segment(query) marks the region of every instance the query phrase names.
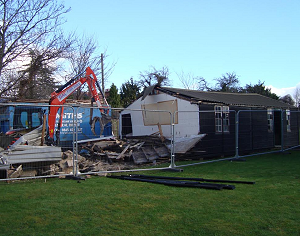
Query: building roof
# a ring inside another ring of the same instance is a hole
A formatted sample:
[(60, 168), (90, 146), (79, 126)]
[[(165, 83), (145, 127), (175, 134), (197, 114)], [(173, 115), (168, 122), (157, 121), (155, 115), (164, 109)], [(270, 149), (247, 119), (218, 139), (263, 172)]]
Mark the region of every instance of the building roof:
[[(174, 88), (154, 86), (151, 86), (153, 91), (155, 89), (168, 94), (182, 98), (183, 98), (197, 102), (220, 103), (225, 105), (238, 106), (260, 107), (269, 108), (267, 107), (276, 108), (289, 108), (293, 107), (293, 106), (271, 98), (261, 95), (253, 93), (233, 93), (215, 92), (211, 92), (195, 90), (191, 90)], [(150, 94), (148, 89), (148, 94), (143, 96)]]

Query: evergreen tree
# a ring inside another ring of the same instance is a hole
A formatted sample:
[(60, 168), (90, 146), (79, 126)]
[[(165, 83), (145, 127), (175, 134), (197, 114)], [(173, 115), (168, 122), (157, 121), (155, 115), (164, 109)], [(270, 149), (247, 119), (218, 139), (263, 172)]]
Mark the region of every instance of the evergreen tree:
[(129, 105), (140, 97), (140, 89), (137, 83), (133, 81), (133, 78), (131, 78), (131, 79), (123, 84), (122, 85), (120, 91), (121, 103), (124, 108), (128, 107)]
[[(41, 76), (39, 71), (34, 67), (36, 66), (40, 69), (40, 63), (48, 62), (47, 64), (54, 62), (59, 62), (65, 52), (70, 49), (72, 41), (72, 37), (68, 37), (61, 31), (61, 25), (65, 22), (64, 15), (71, 10), (64, 7), (64, 4), (57, 0), (6, 0), (1, 2), (0, 7), (0, 96), (9, 96), (16, 93), (20, 86), (26, 84), (29, 92), (23, 96), (32, 98), (35, 96), (34, 83)], [(33, 59), (34, 56), (30, 53), (36, 49), (39, 49), (39, 58), (35, 57), (35, 60), (32, 60), (29, 66), (30, 72), (23, 69), (28, 68), (27, 61), (28, 58)], [(28, 83), (24, 82), (24, 76), (27, 76)]]
[(235, 93), (240, 91), (241, 89), (239, 85), (239, 79), (235, 72), (231, 72), (233, 73), (228, 73), (224, 74), (220, 77), (215, 80), (217, 81), (214, 91), (224, 92), (228, 92)]
[(279, 100), (283, 102), (292, 106), (296, 105), (295, 104), (295, 102), (290, 94), (288, 94), (284, 96), (279, 98)]
[(274, 99), (278, 100), (279, 98), (276, 94), (271, 92), (271, 89), (265, 87), (264, 82), (258, 81), (258, 83), (254, 85), (248, 84), (247, 83), (245, 87), (242, 91), (242, 92), (247, 93), (255, 93), (263, 95)]
[(115, 83), (113, 83), (110, 88), (109, 92), (109, 96), (108, 96), (107, 100), (109, 104), (112, 108), (117, 108), (121, 107), (121, 98), (119, 93), (118, 95), (118, 90), (116, 86), (113, 84)]
[(50, 95), (57, 88), (56, 83), (53, 77), (54, 73), (56, 69), (55, 67), (48, 64), (51, 60), (44, 55), (38, 50), (31, 50), (30, 52), (31, 62), (26, 66), (27, 68), (22, 72), (23, 76), (19, 86), (18, 95), (18, 99), (49, 99)]

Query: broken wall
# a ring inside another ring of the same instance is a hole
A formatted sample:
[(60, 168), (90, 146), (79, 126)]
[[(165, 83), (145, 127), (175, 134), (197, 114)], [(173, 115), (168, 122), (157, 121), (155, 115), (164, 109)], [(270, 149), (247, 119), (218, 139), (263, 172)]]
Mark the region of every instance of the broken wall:
[[(159, 94), (155, 95), (149, 95), (143, 100), (141, 98), (132, 103), (128, 108), (121, 112), (121, 117), (127, 116), (131, 119), (132, 127), (132, 136), (141, 136), (150, 135), (157, 132), (162, 132), (164, 137), (171, 138), (171, 134), (172, 134), (170, 122), (172, 119), (172, 115), (175, 114), (175, 124), (177, 132), (175, 133), (175, 137), (188, 137), (192, 135), (197, 135), (199, 132), (199, 114), (197, 113), (199, 110), (197, 104), (192, 104), (188, 101), (184, 100), (165, 94)], [(191, 111), (187, 116), (186, 113), (176, 113), (179, 111)], [(121, 123), (120, 131), (120, 135), (122, 135), (122, 125)]]

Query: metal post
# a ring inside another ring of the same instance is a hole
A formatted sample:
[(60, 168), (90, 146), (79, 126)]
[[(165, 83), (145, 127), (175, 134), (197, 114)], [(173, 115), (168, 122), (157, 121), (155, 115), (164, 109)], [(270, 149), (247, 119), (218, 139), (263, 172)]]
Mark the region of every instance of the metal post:
[(176, 167), (175, 162), (175, 117), (174, 119), (176, 111), (172, 114), (173, 113), (169, 113), (171, 114), (171, 163), (169, 167), (171, 168), (175, 168)]
[(281, 110), (281, 152), (285, 151), (284, 150), (284, 126), (283, 128), (284, 124), (284, 117), (283, 112), (285, 111)]
[(236, 114), (235, 112), (235, 158), (239, 158), (239, 115), (240, 111), (239, 110)]
[(105, 91), (104, 88), (105, 90), (104, 85), (104, 56), (102, 52), (101, 55), (101, 78), (102, 86), (103, 96), (105, 100)]
[[(72, 107), (73, 111), (73, 176), (76, 177), (77, 177), (79, 173), (78, 172), (78, 145), (77, 141), (78, 141), (77, 117), (78, 111), (78, 107), (76, 108)], [(75, 118), (76, 115), (76, 120)]]
[(122, 133), (122, 116), (120, 111), (119, 116), (119, 123), (118, 130), (120, 139), (122, 139), (123, 138)]

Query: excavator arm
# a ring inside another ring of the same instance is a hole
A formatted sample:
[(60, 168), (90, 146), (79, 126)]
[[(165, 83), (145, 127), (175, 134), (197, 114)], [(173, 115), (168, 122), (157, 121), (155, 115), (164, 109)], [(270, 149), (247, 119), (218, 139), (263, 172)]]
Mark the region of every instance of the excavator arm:
[[(60, 108), (60, 118), (57, 131), (56, 132), (56, 136), (59, 140), (59, 131), (62, 123), (63, 115), (63, 109), (62, 105), (66, 102), (66, 99), (85, 83), (87, 83), (93, 99), (94, 99), (101, 113), (104, 114), (104, 109), (109, 107), (104, 95), (100, 87), (96, 76), (90, 67), (86, 67), (85, 76), (81, 78), (82, 73), (68, 81), (67, 83), (51, 94), (51, 97), (49, 102), (50, 108), (49, 106), (48, 121), (48, 126), (47, 139), (48, 143), (53, 144), (54, 142), (54, 135), (56, 119), (57, 112)], [(101, 103), (100, 98), (97, 91), (97, 87), (100, 92), (103, 99), (104, 106)]]

